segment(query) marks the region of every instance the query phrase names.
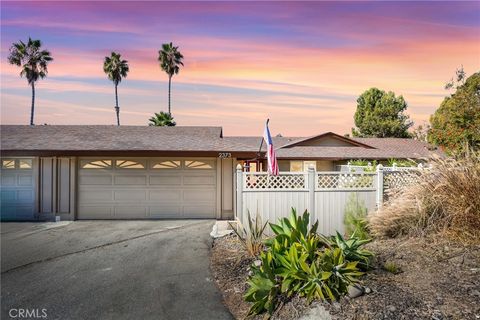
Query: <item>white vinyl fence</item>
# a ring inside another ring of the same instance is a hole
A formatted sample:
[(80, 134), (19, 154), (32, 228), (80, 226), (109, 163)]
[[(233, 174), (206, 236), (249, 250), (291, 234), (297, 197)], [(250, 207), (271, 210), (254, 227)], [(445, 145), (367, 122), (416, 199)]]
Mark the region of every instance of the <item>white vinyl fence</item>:
[[(302, 214), (307, 209), (310, 213), (311, 221), (319, 221), (319, 232), (327, 235), (336, 233), (334, 231), (344, 232), (344, 214), (346, 205), (352, 197), (360, 204), (365, 206), (369, 212), (375, 209), (383, 203), (385, 188), (395, 183), (399, 185), (405, 185), (414, 180), (404, 179), (403, 171), (398, 175), (390, 176), (390, 172), (383, 172), (383, 168), (380, 164), (375, 172), (316, 172), (313, 168), (309, 168), (307, 172), (283, 172), (276, 176), (271, 176), (264, 172), (244, 172), (239, 164), (236, 174), (236, 200), (237, 218), (242, 224), (247, 225), (248, 213), (254, 218), (258, 212), (263, 221), (277, 222), (280, 217), (289, 217), (292, 207), (296, 209), (298, 214)], [(388, 185), (384, 183), (390, 181)]]

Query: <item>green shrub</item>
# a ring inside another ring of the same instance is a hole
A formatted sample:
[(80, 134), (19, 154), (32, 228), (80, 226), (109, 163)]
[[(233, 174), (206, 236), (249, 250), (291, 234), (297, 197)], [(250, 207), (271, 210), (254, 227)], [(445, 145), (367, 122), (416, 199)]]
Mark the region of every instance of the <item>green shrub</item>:
[(229, 222), (230, 226), (238, 237), (248, 253), (253, 257), (257, 257), (264, 248), (263, 241), (263, 236), (267, 223), (262, 223), (261, 216), (257, 213), (255, 220), (251, 219), (250, 212), (248, 212), (248, 228), (245, 228), (239, 220), (236, 226)]
[(347, 261), (357, 261), (360, 269), (365, 271), (370, 268), (371, 258), (373, 257), (373, 253), (365, 249), (363, 249), (360, 247), (371, 241), (371, 239), (361, 239), (356, 237), (355, 233), (348, 239), (344, 239), (337, 231), (336, 236), (331, 237), (332, 242), (334, 247), (338, 247), (342, 250), (345, 257)]
[(265, 242), (266, 250), (260, 253), (261, 264), (258, 268), (252, 264), (253, 275), (248, 279), (249, 288), (245, 296), (245, 300), (253, 303), (248, 315), (253, 315), (268, 311), (270, 315), (275, 310), (278, 297), (282, 294), (288, 297), (296, 294), (306, 297), (309, 303), (314, 299), (335, 300), (346, 293), (349, 285), (355, 283), (363, 273), (357, 265), (368, 265), (367, 258), (371, 254), (367, 251), (359, 248), (368, 241), (358, 239), (328, 238), (317, 233), (318, 221), (309, 228), (310, 216), (306, 210), (302, 216), (298, 216), (293, 208), (290, 218), (281, 218), (278, 224), (269, 224), (275, 236)]
[(370, 237), (368, 227), (368, 223), (367, 216), (368, 210), (365, 205), (363, 201), (359, 200), (357, 194), (353, 193), (349, 198), (345, 208), (344, 215), (344, 222), (346, 234), (350, 236), (354, 234), (360, 239), (369, 239)]
[(418, 164), (414, 161), (409, 159), (398, 159), (390, 158), (389, 160), (388, 158), (387, 166), (392, 167), (394, 163), (397, 167), (417, 167)]

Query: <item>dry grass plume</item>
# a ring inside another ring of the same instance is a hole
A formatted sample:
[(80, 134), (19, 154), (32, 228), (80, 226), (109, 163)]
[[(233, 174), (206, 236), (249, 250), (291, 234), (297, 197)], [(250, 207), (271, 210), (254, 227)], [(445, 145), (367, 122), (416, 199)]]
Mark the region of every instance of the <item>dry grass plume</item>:
[(469, 243), (480, 243), (480, 152), (469, 152), (461, 157), (445, 159), (432, 159), (433, 169), (423, 171), (420, 175), (417, 183), (405, 188), (392, 197), (384, 206), (369, 218), (369, 226), (373, 235), (379, 237), (395, 237), (401, 235), (420, 235), (430, 233), (441, 233), (453, 240), (457, 240)]

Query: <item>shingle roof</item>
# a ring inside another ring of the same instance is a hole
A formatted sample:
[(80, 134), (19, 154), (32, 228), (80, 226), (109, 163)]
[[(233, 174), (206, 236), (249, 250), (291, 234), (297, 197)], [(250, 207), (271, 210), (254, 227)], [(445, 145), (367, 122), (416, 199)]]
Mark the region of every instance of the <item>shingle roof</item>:
[[(273, 137), (273, 143), (276, 149), (276, 154), (278, 158), (285, 159), (348, 159), (378, 159), (401, 158), (410, 158), (415, 159), (428, 157), (435, 153), (441, 155), (441, 150), (433, 150), (431, 146), (424, 142), (412, 139), (390, 138), (349, 138), (374, 148), (366, 148), (359, 146), (346, 147), (342, 146), (290, 146), (294, 143), (300, 143), (313, 137)], [(226, 139), (247, 145), (254, 151), (258, 151), (262, 137), (223, 137)], [(265, 151), (265, 143), (261, 151)]]
[[(81, 125), (56, 125), (36, 126), (14, 125), (0, 125), (1, 141), (0, 150), (5, 151), (28, 151), (32, 152), (41, 151), (94, 151), (98, 152), (109, 151), (124, 151), (135, 152), (139, 151), (174, 152), (230, 152), (247, 153), (253, 156), (258, 150), (263, 137), (256, 137), (222, 136), (222, 127), (188, 127), (184, 126), (168, 127)], [(419, 158), (431, 156), (432, 152), (426, 143), (410, 139), (380, 138), (351, 138), (354, 140), (374, 148), (358, 146), (312, 146), (292, 145), (293, 142), (302, 141), (308, 138), (296, 137), (272, 137), (278, 158), (289, 159), (376, 159), (399, 158)], [(266, 150), (264, 143), (262, 151)]]
[(51, 150), (74, 151), (87, 151), (91, 150), (100, 151), (178, 151), (237, 151), (228, 149), (238, 147), (239, 151), (245, 150), (244, 145), (226, 144), (222, 137), (222, 127), (184, 127), (180, 126), (172, 127), (126, 126), (113, 126), (95, 125), (89, 126), (71, 125), (49, 126), (1, 125), (1, 150)]

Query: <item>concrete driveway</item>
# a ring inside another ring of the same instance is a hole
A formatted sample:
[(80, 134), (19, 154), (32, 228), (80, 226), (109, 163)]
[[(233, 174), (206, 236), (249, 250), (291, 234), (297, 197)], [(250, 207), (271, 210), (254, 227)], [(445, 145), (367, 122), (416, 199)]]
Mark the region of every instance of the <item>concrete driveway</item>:
[(2, 320), (18, 316), (20, 310), (34, 310), (38, 316), (47, 315), (46, 319), (233, 319), (225, 307), (212, 279), (209, 267), (209, 256), (211, 245), (209, 234), (214, 220), (167, 220), (163, 221), (83, 221), (52, 223), (1, 223), (1, 298)]

